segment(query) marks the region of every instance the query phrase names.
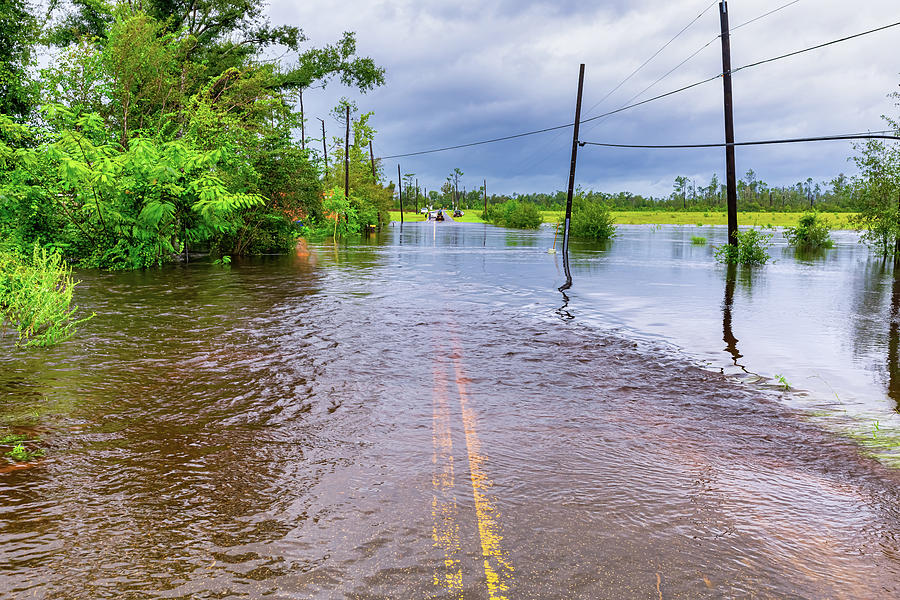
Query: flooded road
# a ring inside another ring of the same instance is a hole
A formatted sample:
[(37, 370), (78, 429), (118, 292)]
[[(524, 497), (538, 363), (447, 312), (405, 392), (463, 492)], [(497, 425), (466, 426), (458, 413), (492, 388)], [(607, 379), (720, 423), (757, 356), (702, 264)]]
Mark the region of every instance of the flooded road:
[[(710, 248), (689, 244), (695, 228), (623, 228), (612, 246), (572, 244), (573, 287), (565, 298), (554, 289), (563, 281), (558, 257), (546, 254), (554, 232), (514, 232), (482, 225), (421, 223), (397, 227), (355, 245), (313, 244), (300, 256), (236, 260), (229, 269), (200, 263), (140, 273), (80, 273), (79, 305), (98, 314), (73, 341), (51, 351), (4, 351), (0, 356), (0, 414), (13, 429), (42, 435), (48, 456), (30, 468), (0, 474), (0, 597), (61, 599), (136, 598), (887, 598), (900, 596), (900, 473), (866, 456), (840, 427), (876, 416), (890, 432), (898, 343), (894, 320), (900, 300), (891, 266), (878, 263), (842, 233), (837, 249), (821, 258), (798, 259), (777, 245), (776, 263), (756, 271), (730, 271), (713, 263)], [(769, 381), (777, 372), (801, 391), (784, 391)], [(706, 227), (712, 240), (725, 233)]]

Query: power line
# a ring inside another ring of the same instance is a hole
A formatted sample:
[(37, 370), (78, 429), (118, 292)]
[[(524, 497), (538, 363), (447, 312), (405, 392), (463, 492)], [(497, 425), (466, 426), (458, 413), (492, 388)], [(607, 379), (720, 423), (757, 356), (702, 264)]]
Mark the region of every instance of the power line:
[[(685, 64), (691, 60), (717, 40), (721, 38), (721, 33), (711, 39), (678, 64), (641, 91), (630, 98), (626, 101), (626, 105), (642, 95), (650, 89), (654, 87)], [(799, 2), (801, 0), (792, 0), (792, 1), (747, 21), (731, 29), (731, 32), (757, 21)], [(589, 113), (599, 102), (586, 111)], [(708, 10), (708, 6), (704, 13)], [(703, 13), (697, 17), (698, 19)]]
[(656, 149), (684, 149), (717, 148), (732, 146), (745, 146), (783, 144), (828, 141), (873, 139), (900, 140), (900, 135), (890, 135), (885, 131), (878, 132), (846, 134), (826, 136), (795, 138), (787, 138), (779, 139), (729, 143), (683, 144), (651, 145), (645, 144), (623, 144), (583, 141), (578, 142), (581, 147), (586, 145), (617, 148)]
[(734, 73), (749, 68), (772, 62), (797, 55), (817, 49), (842, 42), (857, 38), (862, 36), (881, 31), (900, 25), (900, 21), (894, 23), (842, 38), (782, 55), (748, 64), (731, 71)]
[(795, 4), (801, 1), (799, 0), (793, 0), (775, 9), (749, 20), (742, 23), (730, 29), (730, 33), (745, 26), (762, 19), (768, 16)]
[[(381, 157), (387, 159), (415, 156), (505, 141), (571, 127), (575, 124), (569, 122), (568, 124), (545, 128), (501, 137), (409, 153)], [(731, 74), (750, 68), (773, 62), (807, 52), (895, 27), (900, 25), (900, 21), (894, 23), (806, 48), (786, 54), (744, 65), (732, 70)], [(581, 120), (581, 123), (587, 123), (643, 105), (693, 88), (717, 79), (724, 74), (719, 74), (636, 103), (626, 105), (614, 110), (586, 119)]]
[(673, 42), (695, 23), (711, 8), (720, 0), (715, 0), (704, 9), (692, 20), (638, 67), (634, 70), (602, 98), (585, 112), (588, 113), (603, 102), (655, 58)]

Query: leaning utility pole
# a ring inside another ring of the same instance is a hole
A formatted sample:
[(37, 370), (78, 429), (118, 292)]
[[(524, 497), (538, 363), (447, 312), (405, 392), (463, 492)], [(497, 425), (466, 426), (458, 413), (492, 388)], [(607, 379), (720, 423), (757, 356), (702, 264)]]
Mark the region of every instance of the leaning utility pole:
[(324, 171), (326, 177), (327, 177), (328, 165), (327, 156), (327, 152), (326, 133), (324, 120), (317, 118), (321, 122), (322, 126), (323, 142), (323, 152), (325, 168)]
[(370, 161), (372, 173), (373, 175), (373, 179), (377, 181), (377, 177), (376, 172), (371, 140), (369, 140)]
[(303, 88), (301, 87), (299, 91), (299, 96), (301, 112), (301, 149), (305, 151), (305, 117), (303, 103)]
[(563, 259), (566, 281), (563, 285), (559, 287), (559, 291), (563, 291), (570, 288), (572, 284), (572, 280), (568, 262), (568, 250), (569, 236), (576, 167), (581, 108), (585, 66), (582, 62), (580, 66), (577, 93), (572, 146), (570, 167), (564, 228), (563, 251)]
[(722, 52), (726, 150), (726, 176), (728, 223), (728, 243), (736, 247), (738, 241), (736, 235), (738, 231), (737, 216), (736, 178), (734, 142), (733, 107), (730, 49), (730, 39), (727, 6), (727, 1), (723, 0), (720, 5), (721, 40)]
[(349, 143), (350, 121), (350, 107), (348, 103), (346, 107), (346, 118), (345, 141), (345, 194), (345, 199), (349, 200)]
[(402, 184), (401, 169), (398, 163), (398, 191), (400, 208), (401, 226), (404, 222), (403, 209)]

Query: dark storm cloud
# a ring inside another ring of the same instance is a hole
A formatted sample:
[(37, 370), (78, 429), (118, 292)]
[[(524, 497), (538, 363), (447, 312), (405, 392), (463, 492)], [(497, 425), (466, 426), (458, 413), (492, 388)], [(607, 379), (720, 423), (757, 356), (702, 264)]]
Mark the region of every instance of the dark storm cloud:
[[(273, 21), (303, 26), (314, 45), (336, 40), (344, 30), (357, 31), (360, 51), (387, 68), (388, 85), (363, 96), (335, 85), (305, 96), (308, 117), (324, 116), (342, 94), (354, 98), (362, 109), (375, 111), (376, 154), (384, 156), (502, 136), (572, 121), (578, 64), (586, 62), (585, 117), (620, 106), (718, 34), (718, 7), (711, 7), (691, 28), (605, 102), (595, 106), (604, 95), (710, 4), (704, 0), (575, 2), (571, 1), (427, 2), (399, 1), (365, 2), (350, 1), (324, 7), (276, 0), (272, 5)], [(894, 50), (900, 43), (900, 28), (734, 75), (736, 134), (742, 140), (860, 131), (883, 127), (880, 115), (895, 110), (886, 95), (896, 88), (900, 67)], [(428, 187), (436, 187), (455, 166), (463, 169), (470, 189), (486, 178), (492, 192), (550, 191), (564, 187), (572, 135), (565, 130), (464, 150), (400, 159), (404, 172), (415, 172)], [(839, 0), (805, 0), (733, 33), (733, 64), (737, 66), (899, 20), (900, 8), (894, 0), (881, 0), (852, 4)], [(719, 141), (723, 138), (721, 81), (714, 81), (684, 93), (584, 126), (582, 139), (622, 142), (655, 143)], [(659, 151), (586, 148), (581, 152), (578, 180), (583, 185), (609, 191), (666, 194), (675, 175), (685, 175), (705, 184), (713, 171), (723, 178), (724, 162), (722, 151)], [(851, 172), (849, 143), (738, 149), (738, 171), (752, 168), (771, 184), (789, 184), (810, 176), (823, 181), (842, 171)], [(721, 57), (717, 40), (684, 66), (637, 99), (643, 99), (720, 73)], [(779, 7), (788, 0), (731, 0), (732, 26)], [(395, 173), (397, 160), (387, 162), (386, 173)]]

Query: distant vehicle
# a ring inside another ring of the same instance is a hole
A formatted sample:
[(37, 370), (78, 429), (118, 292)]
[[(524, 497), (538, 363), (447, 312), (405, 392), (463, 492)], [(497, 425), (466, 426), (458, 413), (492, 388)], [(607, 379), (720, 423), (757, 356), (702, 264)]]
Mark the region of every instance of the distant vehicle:
[(424, 208), (424, 207), (418, 211), (422, 214), (426, 214), (429, 212), (428, 208)]
[(442, 221), (446, 220), (444, 218), (443, 212), (442, 210), (438, 210), (438, 211), (435, 218), (436, 221)]
[(453, 214), (453, 217), (462, 217), (464, 214), (461, 210), (457, 209), (456, 209)]

